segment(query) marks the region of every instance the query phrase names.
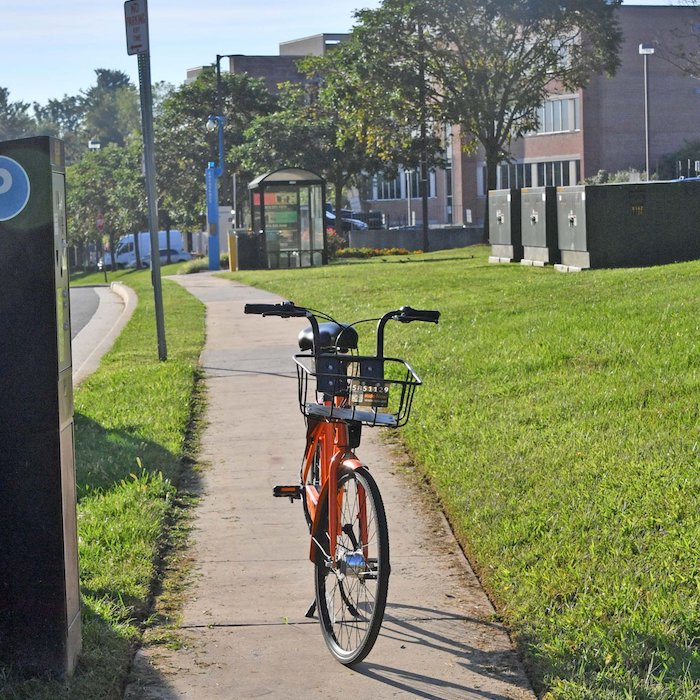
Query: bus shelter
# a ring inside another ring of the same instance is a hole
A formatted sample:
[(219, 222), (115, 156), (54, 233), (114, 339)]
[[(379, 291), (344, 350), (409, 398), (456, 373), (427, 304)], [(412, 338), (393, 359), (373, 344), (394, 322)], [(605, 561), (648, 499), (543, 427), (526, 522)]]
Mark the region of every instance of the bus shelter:
[(273, 269), (318, 266), (327, 263), (325, 223), (325, 181), (315, 173), (298, 168), (284, 168), (258, 177), (249, 184), (253, 231), (264, 232), (268, 267)]

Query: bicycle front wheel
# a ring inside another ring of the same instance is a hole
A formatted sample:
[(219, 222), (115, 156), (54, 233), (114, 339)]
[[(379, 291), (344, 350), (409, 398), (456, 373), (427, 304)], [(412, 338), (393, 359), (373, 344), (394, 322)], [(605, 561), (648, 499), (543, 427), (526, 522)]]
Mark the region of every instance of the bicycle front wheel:
[(341, 471), (337, 484), (338, 530), (335, 535), (335, 557), (329, 557), (328, 499), (324, 499), (319, 515), (319, 533), (324, 533), (325, 542), (319, 543), (324, 553), (315, 567), (316, 601), (323, 635), (328, 648), (338, 661), (346, 665), (352, 665), (364, 659), (373, 647), (381, 627), (386, 603), (390, 570), (388, 532), (384, 507), (376, 482), (364, 467), (357, 470), (345, 469)]

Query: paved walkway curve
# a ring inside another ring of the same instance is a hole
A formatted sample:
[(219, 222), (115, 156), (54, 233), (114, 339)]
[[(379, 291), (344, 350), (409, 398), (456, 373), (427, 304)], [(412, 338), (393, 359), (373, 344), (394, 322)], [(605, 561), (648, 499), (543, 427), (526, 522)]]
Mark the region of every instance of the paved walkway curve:
[(296, 376), (291, 358), (301, 321), (243, 315), (243, 303), (277, 301), (269, 294), (204, 273), (176, 278), (179, 283), (207, 305), (207, 342), (201, 361), (206, 373), (208, 405), (200, 459), (206, 466), (202, 479), (202, 499), (196, 513), (192, 552), (196, 574), (185, 605), (180, 632), (186, 644), (179, 651), (147, 646), (137, 653), (125, 699), (341, 698), (358, 697), (376, 699), (406, 697), (471, 700), (530, 699), (534, 697), (505, 630), (492, 620), (492, 608), (440, 516), (431, 512), (417, 486), (391, 461), (367, 428), (358, 454), (369, 465), (380, 486), (388, 515), (392, 571), (385, 621), (377, 643), (367, 659), (352, 670), (337, 663), (326, 650), (317, 621), (303, 617), (313, 598), (313, 569), (308, 557), (308, 536), (300, 505), (270, 496), (274, 483), (294, 483), (304, 445), (303, 420), (296, 403)]

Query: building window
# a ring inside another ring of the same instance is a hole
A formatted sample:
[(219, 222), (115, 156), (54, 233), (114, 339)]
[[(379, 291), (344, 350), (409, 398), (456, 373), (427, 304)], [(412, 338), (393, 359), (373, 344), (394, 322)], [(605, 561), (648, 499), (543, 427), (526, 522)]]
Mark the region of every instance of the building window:
[(540, 134), (558, 133), (574, 131), (580, 129), (580, 118), (579, 114), (580, 100), (578, 96), (573, 97), (559, 98), (546, 100), (544, 104), (537, 109), (537, 117), (538, 125), (535, 133)]
[[(497, 172), (497, 182), (496, 189), (523, 188), (551, 186), (566, 186), (575, 185), (581, 182), (581, 164), (579, 159), (551, 161), (542, 161), (534, 163), (500, 163)], [(477, 168), (477, 196), (486, 196), (486, 166), (482, 161)]]
[(378, 173), (375, 178), (375, 200), (382, 200), (401, 199), (401, 178), (398, 176), (392, 179), (387, 179), (383, 173)]
[[(406, 199), (410, 196), (411, 199), (418, 199), (422, 197), (420, 182), (420, 173), (417, 169), (416, 170), (400, 171), (395, 178), (389, 179), (382, 173), (377, 174), (374, 179), (373, 195), (373, 200), (393, 200)], [(428, 197), (436, 197), (436, 180), (434, 172), (428, 172)]]

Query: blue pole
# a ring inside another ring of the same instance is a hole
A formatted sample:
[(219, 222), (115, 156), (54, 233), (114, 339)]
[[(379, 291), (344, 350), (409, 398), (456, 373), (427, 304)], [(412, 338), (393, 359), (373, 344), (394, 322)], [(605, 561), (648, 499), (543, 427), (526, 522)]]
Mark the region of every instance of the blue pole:
[(218, 191), (218, 180), (224, 172), (224, 137), (223, 128), (225, 119), (221, 116), (209, 116), (207, 127), (214, 126), (218, 131), (218, 150), (219, 162), (218, 166), (213, 162), (209, 162), (205, 173), (206, 179), (206, 197), (209, 244), (209, 270), (220, 270), (220, 245)]

